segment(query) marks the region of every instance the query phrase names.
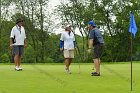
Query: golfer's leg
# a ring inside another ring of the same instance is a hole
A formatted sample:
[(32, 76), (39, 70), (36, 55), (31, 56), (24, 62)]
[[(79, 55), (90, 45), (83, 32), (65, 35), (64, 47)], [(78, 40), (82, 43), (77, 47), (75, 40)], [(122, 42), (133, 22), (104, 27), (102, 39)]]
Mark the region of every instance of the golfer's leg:
[(74, 50), (70, 50), (69, 53), (69, 58), (70, 56), (69, 62), (70, 60), (69, 64), (70, 66), (72, 62), (74, 57)]
[(13, 46), (13, 50), (14, 58), (15, 66), (18, 67), (18, 62), (19, 64), (18, 60), (19, 62), (19, 50), (18, 46)]
[(70, 67), (70, 66), (72, 62), (72, 58), (69, 58), (69, 69)]
[(67, 58), (65, 58), (65, 61), (66, 69), (69, 70), (69, 59)]
[(18, 65), (20, 68), (21, 62), (21, 58), (24, 52), (24, 46), (19, 46), (19, 57), (18, 61), (19, 60)]
[(69, 67), (71, 64), (73, 59), (71, 57), (69, 60)]
[(19, 55), (17, 53), (14, 58), (15, 66), (19, 66)]
[(21, 55), (19, 55), (18, 60), (18, 65), (20, 68), (21, 60)]
[(64, 50), (64, 54), (65, 62), (66, 70), (69, 69), (69, 54), (68, 50)]
[(102, 53), (100, 45), (96, 45), (94, 48), (94, 59), (93, 59), (95, 67), (97, 73), (100, 73), (100, 61), (101, 51)]
[(95, 67), (97, 73), (100, 73), (100, 60), (101, 59), (98, 58), (94, 59), (94, 63)]

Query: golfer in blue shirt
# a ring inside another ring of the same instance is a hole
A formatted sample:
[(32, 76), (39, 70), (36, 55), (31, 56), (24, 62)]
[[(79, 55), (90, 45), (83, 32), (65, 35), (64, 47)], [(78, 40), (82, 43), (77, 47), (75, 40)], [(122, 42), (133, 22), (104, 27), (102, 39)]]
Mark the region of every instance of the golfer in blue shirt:
[(94, 54), (93, 52), (94, 56), (93, 54), (93, 59), (95, 67), (95, 69), (96, 71), (91, 73), (92, 76), (100, 76), (100, 61), (101, 63), (100, 59), (103, 51), (104, 41), (103, 37), (100, 30), (96, 28), (96, 26), (93, 20), (88, 22), (88, 27), (90, 31), (89, 37), (88, 48), (88, 52), (90, 53), (92, 49), (93, 46), (94, 48), (93, 50)]

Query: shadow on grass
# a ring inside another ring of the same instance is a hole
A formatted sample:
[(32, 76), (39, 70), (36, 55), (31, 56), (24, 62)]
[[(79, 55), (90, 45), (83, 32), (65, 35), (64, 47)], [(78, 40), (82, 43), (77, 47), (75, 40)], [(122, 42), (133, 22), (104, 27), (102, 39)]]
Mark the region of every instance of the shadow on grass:
[[(124, 79), (124, 81), (129, 82), (131, 81), (131, 79), (127, 77), (126, 77), (114, 70), (108, 67), (109, 66), (102, 65), (104, 68), (105, 69), (109, 71), (110, 73), (114, 74), (118, 77), (122, 79)], [(136, 83), (133, 79), (133, 86), (136, 86)]]
[(5, 91), (1, 91), (0, 93), (7, 93)]
[[(32, 65), (32, 67), (41, 73), (47, 76), (51, 79), (55, 81), (61, 85), (63, 86), (61, 87), (66, 87), (68, 83), (65, 81), (57, 77), (52, 74), (51, 74), (46, 71), (41, 69), (35, 65)], [(72, 90), (72, 92), (70, 93), (79, 93), (75, 91), (77, 90)]]
[(38, 67), (34, 65), (32, 65), (33, 68), (37, 70), (41, 73), (47, 76), (51, 79), (55, 81), (64, 87), (65, 86), (67, 85), (66, 81), (63, 80), (57, 77), (52, 74), (48, 73), (47, 71), (43, 70)]

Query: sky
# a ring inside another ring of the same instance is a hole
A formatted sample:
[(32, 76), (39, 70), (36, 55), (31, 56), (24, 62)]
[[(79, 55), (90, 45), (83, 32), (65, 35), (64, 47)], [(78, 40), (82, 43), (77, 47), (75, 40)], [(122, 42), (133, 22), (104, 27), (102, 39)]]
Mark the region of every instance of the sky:
[[(50, 19), (53, 21), (54, 21), (54, 27), (58, 27), (56, 28), (54, 28), (53, 31), (49, 30), (52, 32), (56, 34), (60, 34), (63, 30), (64, 32), (64, 28), (62, 28), (61, 24), (60, 26), (61, 19), (57, 17), (57, 16), (53, 14), (53, 16), (52, 14)], [(47, 11), (48, 9), (49, 13), (53, 13), (54, 11), (57, 7), (56, 6), (61, 4), (61, 2), (66, 3), (69, 1), (67, 0), (49, 0)], [(19, 11), (17, 10), (15, 5), (14, 4), (10, 6), (8, 7), (10, 7), (9, 10), (9, 11), (13, 11), (8, 13), (11, 13), (7, 15), (14, 15), (16, 11), (17, 12)], [(76, 28), (75, 32), (77, 35), (81, 35), (79, 30), (77, 29)], [(46, 14), (47, 16), (47, 13)], [(58, 24), (59, 24), (59, 25), (58, 26)]]
[[(50, 12), (53, 13), (54, 11), (55, 10), (57, 5), (60, 5), (60, 2), (61, 0), (49, 0), (48, 8)], [(60, 18), (57, 17), (54, 15), (51, 16), (51, 20), (53, 20), (53, 21), (55, 20), (55, 24), (54, 25), (56, 25), (59, 24), (61, 21)], [(59, 28), (56, 28), (56, 29), (54, 28), (53, 32), (56, 34), (60, 34), (64, 30), (61, 28), (61, 26)], [(56, 27), (56, 26), (55, 26)]]
[[(55, 11), (53, 10), (56, 9), (56, 6), (62, 4), (59, 2), (63, 1), (61, 2), (66, 3), (69, 1), (65, 0), (50, 0), (48, 5), (50, 6), (48, 6), (51, 12)], [(53, 32), (56, 34), (60, 34), (63, 30), (64, 32), (64, 28), (60, 28), (62, 27), (61, 25), (60, 27), (56, 29), (55, 28)], [(60, 21), (60, 18), (58, 18), (54, 15), (53, 17), (52, 15), (52, 20), (56, 20), (55, 21), (56, 24), (54, 25), (56, 25), (60, 23), (61, 19)], [(79, 32), (78, 27), (75, 31), (75, 35), (76, 34), (81, 36), (80, 31)]]
[(49, 3), (48, 6), (49, 4), (49, 8), (52, 12), (54, 10), (57, 5), (59, 5), (61, 0), (49, 0)]

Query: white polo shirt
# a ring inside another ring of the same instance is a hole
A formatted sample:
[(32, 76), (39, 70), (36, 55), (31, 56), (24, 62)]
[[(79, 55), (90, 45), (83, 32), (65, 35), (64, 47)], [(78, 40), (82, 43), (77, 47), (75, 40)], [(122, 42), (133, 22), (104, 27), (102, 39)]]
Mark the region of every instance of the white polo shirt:
[(23, 26), (21, 26), (21, 28), (17, 25), (12, 28), (10, 38), (14, 38), (15, 35), (15, 40), (17, 42), (12, 45), (24, 45), (24, 41), (26, 38), (25, 30)]
[(75, 37), (73, 32), (71, 32), (69, 36), (68, 31), (64, 31), (61, 33), (61, 37), (60, 40), (64, 41), (64, 49), (71, 50), (75, 49), (74, 48), (74, 45)]

